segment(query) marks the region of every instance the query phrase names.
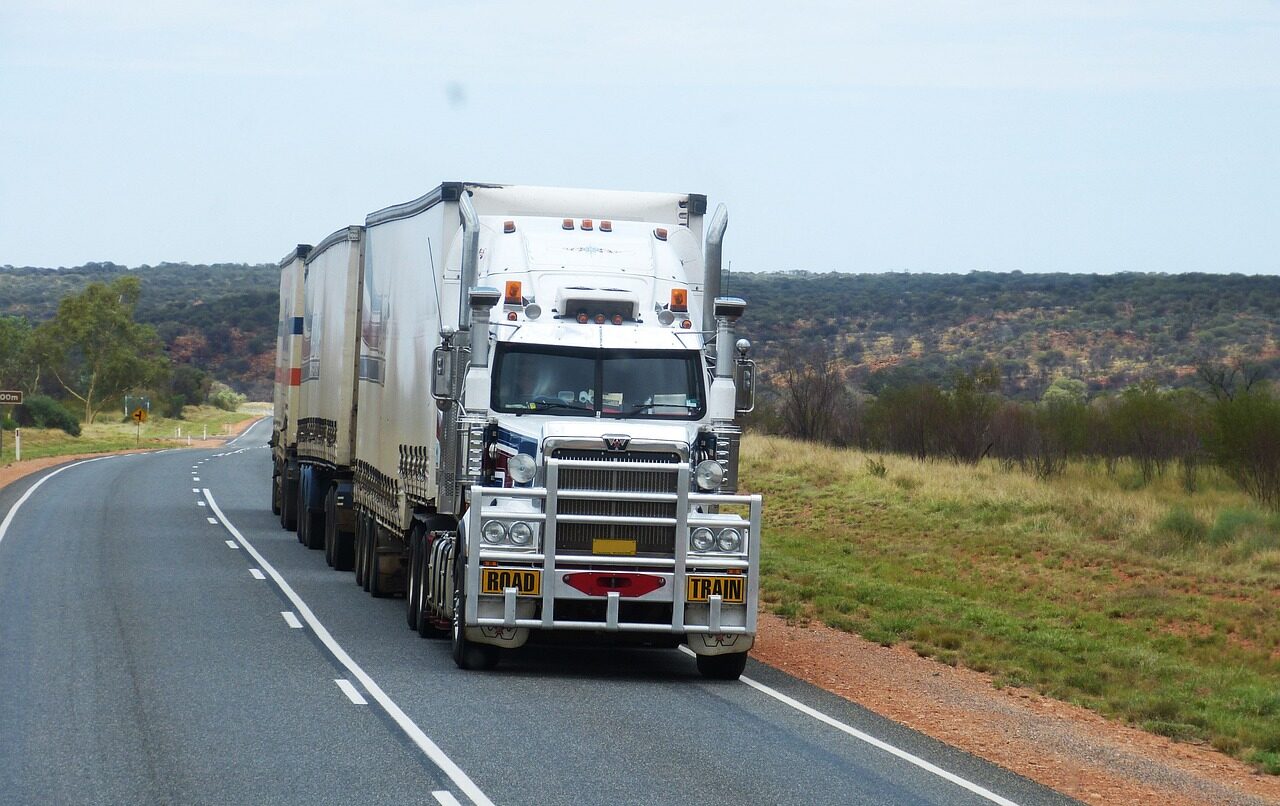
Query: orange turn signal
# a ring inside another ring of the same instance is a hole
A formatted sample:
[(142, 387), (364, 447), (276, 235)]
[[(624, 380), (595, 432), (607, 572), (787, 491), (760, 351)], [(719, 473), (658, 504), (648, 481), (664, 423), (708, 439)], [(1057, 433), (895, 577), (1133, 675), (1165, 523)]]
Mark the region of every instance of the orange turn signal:
[(671, 293), (669, 309), (674, 312), (686, 312), (688, 309), (687, 289), (681, 288), (672, 288)]
[(513, 305), (518, 305), (522, 303), (522, 283), (519, 281), (508, 281), (505, 283), (504, 304)]

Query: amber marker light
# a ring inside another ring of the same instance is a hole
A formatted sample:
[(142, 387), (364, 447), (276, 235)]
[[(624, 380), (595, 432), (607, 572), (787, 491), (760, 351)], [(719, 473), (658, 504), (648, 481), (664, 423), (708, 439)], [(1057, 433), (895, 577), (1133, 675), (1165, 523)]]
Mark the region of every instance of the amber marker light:
[(668, 237), (668, 232), (666, 228), (659, 227), (654, 229), (654, 235), (658, 240), (662, 241), (666, 241)]
[(671, 292), (669, 309), (674, 312), (686, 312), (688, 309), (688, 294), (687, 289), (679, 288), (673, 288)]
[(599, 227), (599, 231), (608, 233), (612, 231), (612, 222), (609, 220), (601, 220)]
[(681, 326), (684, 329), (690, 329), (692, 326), (691, 320), (687, 319), (682, 321)]
[(593, 219), (583, 219), (581, 225), (581, 229), (585, 231), (589, 231), (593, 230)]
[(569, 218), (565, 218), (562, 222), (562, 229), (566, 230), (570, 230), (574, 229), (574, 223), (573, 219)]
[(605, 321), (605, 315), (602, 313), (598, 313), (595, 318), (595, 324), (603, 324)]
[(504, 233), (509, 234), (515, 232), (516, 226), (514, 220), (505, 220), (504, 223), (504, 227), (503, 229)]
[(517, 314), (514, 310), (507, 313), (507, 321), (517, 321)]
[(518, 305), (522, 303), (522, 285), (521, 281), (505, 281), (504, 303), (510, 305)]

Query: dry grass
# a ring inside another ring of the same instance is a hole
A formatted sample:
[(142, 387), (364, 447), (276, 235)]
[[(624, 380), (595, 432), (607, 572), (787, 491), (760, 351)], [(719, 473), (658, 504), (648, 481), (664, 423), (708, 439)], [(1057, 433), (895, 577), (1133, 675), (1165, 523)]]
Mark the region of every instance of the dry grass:
[(1144, 485), (1134, 470), (1122, 466), (1114, 475), (1081, 463), (1048, 482), (988, 462), (973, 467), (832, 449), (775, 438), (750, 436), (743, 445), (743, 485), (766, 496), (763, 595), (769, 608), (792, 619), (815, 619), (887, 644), (907, 643), (920, 654), (990, 672), (999, 684), (1026, 685), (1169, 736), (1207, 742), (1280, 773), (1280, 626), (1274, 615), (1280, 592), (1280, 517), (1258, 508), (1216, 472), (1202, 472), (1195, 493), (1186, 492), (1174, 473)]
[[(208, 406), (185, 407), (182, 419), (152, 417), (138, 429), (133, 422), (109, 415), (100, 416), (97, 423), (82, 425), (82, 435), (73, 437), (57, 429), (21, 428), (23, 460), (65, 455), (104, 452), (141, 447), (161, 448), (187, 444), (187, 437), (199, 439), (207, 433), (211, 438), (226, 433), (231, 425), (270, 411), (269, 405), (264, 412), (263, 404), (247, 404), (235, 413)], [(0, 464), (12, 462), (16, 456), (13, 432), (5, 432), (3, 445), (0, 449)]]

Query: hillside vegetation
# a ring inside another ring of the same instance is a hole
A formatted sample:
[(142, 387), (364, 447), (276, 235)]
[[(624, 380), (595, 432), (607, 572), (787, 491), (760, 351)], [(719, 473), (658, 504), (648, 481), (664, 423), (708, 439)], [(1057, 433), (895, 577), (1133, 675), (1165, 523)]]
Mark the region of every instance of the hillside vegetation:
[[(813, 351), (837, 357), (847, 379), (873, 391), (907, 377), (940, 382), (956, 369), (969, 371), (989, 361), (997, 366), (1007, 395), (1036, 399), (1055, 377), (1081, 378), (1092, 391), (1123, 388), (1144, 379), (1171, 385), (1190, 384), (1196, 365), (1243, 358), (1280, 367), (1280, 277), (1194, 274), (1038, 274), (974, 272), (967, 274), (818, 274), (787, 272), (731, 275), (724, 290), (750, 302), (739, 330), (754, 342), (766, 379), (784, 357)], [(139, 322), (155, 327), (175, 363), (196, 366), (255, 400), (270, 397), (277, 313), (278, 269), (272, 264), (164, 264), (130, 269), (111, 263), (93, 263), (73, 268), (0, 267), (0, 315), (24, 316), (35, 323), (53, 316), (58, 300), (94, 281), (108, 282), (127, 273), (142, 278), (142, 294), (136, 313)]]
[(794, 620), (815, 620), (887, 644), (906, 643), (922, 655), (992, 674), (997, 685), (1026, 686), (1171, 737), (1204, 742), (1280, 774), (1280, 623), (1273, 617), (1280, 588), (1280, 516), (1260, 507), (1215, 470), (1202, 470), (1196, 493), (1189, 493), (1172, 477), (1142, 483), (1140, 469), (1123, 462), (1110, 474), (1101, 463), (1073, 463), (1061, 474), (1044, 481), (985, 460), (976, 466), (875, 455), (770, 437), (750, 436), (743, 443), (743, 486), (766, 497), (762, 588), (765, 607)]

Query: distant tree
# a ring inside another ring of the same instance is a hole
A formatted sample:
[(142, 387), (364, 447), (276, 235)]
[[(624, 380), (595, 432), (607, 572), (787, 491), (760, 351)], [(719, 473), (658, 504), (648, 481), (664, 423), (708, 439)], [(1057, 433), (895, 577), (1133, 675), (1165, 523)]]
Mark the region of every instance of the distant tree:
[(1215, 400), (1211, 414), (1215, 427), (1209, 439), (1210, 450), (1218, 464), (1252, 496), (1269, 507), (1280, 510), (1280, 402), (1267, 387), (1256, 385), (1248, 391)]
[(976, 463), (992, 449), (991, 426), (1001, 404), (999, 371), (993, 363), (988, 363), (969, 372), (956, 375), (953, 382), (953, 389), (946, 395), (947, 415), (945, 421), (946, 451), (956, 462)]
[(153, 386), (167, 374), (167, 360), (153, 328), (135, 323), (133, 315), (140, 292), (140, 280), (126, 275), (107, 284), (92, 282), (82, 292), (63, 298), (54, 318), (37, 327), (32, 337), (36, 356), (64, 391), (83, 405), (85, 421), (92, 423), (101, 410), (116, 403), (127, 392)]
[(784, 368), (781, 375), (781, 413), (785, 433), (801, 439), (822, 442), (848, 443), (850, 437), (849, 426), (854, 403), (834, 357), (815, 349), (794, 357)]
[(25, 389), (34, 394), (37, 379), (29, 351), (30, 347), (31, 327), (25, 318), (11, 316), (0, 316), (0, 387), (7, 389)]

